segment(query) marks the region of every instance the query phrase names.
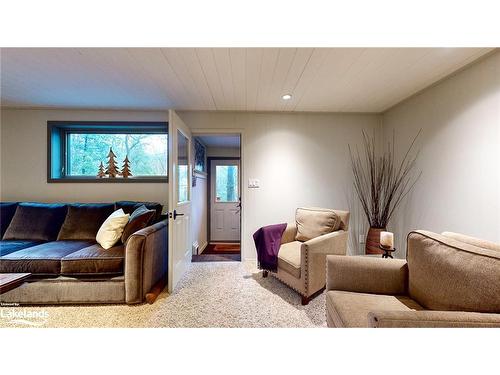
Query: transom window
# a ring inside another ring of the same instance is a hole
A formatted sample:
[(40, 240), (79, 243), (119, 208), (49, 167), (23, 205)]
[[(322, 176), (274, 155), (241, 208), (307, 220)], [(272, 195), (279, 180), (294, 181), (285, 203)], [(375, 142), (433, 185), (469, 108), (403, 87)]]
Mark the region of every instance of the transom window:
[(151, 182), (166, 181), (168, 172), (168, 144), (167, 123), (161, 122), (91, 122), (49, 122), (49, 182), (83, 181), (106, 182)]

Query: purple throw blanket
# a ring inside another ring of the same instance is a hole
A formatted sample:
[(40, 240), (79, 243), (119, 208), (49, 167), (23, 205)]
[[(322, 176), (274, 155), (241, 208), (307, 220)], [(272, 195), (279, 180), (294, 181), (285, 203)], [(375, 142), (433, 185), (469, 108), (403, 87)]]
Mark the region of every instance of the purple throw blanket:
[(257, 250), (258, 266), (259, 269), (275, 272), (277, 271), (278, 259), (278, 253), (281, 243), (281, 239), (287, 225), (286, 223), (282, 224), (278, 224), (266, 226), (259, 229), (255, 232), (253, 236), (255, 244)]

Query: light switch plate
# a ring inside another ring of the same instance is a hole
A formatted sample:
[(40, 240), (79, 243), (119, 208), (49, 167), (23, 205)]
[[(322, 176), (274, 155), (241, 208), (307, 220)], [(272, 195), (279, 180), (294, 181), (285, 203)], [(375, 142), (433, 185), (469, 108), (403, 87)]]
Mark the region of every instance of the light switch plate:
[(259, 188), (260, 186), (260, 180), (256, 179), (249, 179), (248, 182), (248, 188)]

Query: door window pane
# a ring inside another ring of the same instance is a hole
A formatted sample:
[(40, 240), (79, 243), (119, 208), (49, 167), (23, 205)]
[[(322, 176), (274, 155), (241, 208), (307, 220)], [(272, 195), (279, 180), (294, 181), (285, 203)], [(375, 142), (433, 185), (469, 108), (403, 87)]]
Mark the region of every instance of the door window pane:
[(188, 139), (181, 133), (183, 132), (178, 131), (178, 150), (177, 156), (178, 160), (177, 167), (177, 191), (178, 203), (185, 202), (189, 200), (189, 178), (188, 147)]
[(216, 165), (216, 202), (238, 202), (239, 198), (238, 189), (238, 165)]

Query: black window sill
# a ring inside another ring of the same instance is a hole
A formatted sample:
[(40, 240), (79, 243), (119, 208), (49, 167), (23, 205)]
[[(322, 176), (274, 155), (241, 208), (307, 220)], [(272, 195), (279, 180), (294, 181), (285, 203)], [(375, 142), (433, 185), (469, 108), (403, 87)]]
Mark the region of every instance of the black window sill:
[(54, 178), (50, 178), (46, 181), (49, 183), (168, 183), (168, 177), (140, 177), (118, 178), (103, 178), (81, 177), (74, 177)]

